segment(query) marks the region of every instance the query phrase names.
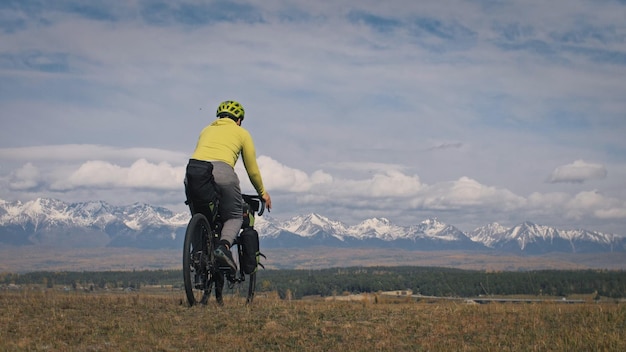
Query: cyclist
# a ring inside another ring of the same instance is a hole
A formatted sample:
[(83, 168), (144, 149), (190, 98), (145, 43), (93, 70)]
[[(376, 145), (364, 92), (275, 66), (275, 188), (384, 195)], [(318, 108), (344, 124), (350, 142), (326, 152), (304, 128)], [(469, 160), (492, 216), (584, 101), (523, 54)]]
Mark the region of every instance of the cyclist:
[(265, 190), (260, 172), (257, 164), (255, 148), (251, 136), (247, 130), (241, 127), (245, 111), (241, 104), (235, 101), (229, 100), (219, 104), (216, 114), (217, 119), (201, 131), (195, 150), (191, 157), (192, 160), (209, 161), (213, 166), (213, 174), (218, 190), (221, 194), (218, 212), (223, 222), (220, 242), (214, 252), (215, 256), (230, 267), (233, 273), (237, 269), (230, 249), (242, 225), (243, 219), (243, 201), (240, 188), (240, 182), (234, 168), (240, 154), (249, 178), (256, 191), (263, 199), (268, 210), (271, 210), (271, 199), (269, 193)]

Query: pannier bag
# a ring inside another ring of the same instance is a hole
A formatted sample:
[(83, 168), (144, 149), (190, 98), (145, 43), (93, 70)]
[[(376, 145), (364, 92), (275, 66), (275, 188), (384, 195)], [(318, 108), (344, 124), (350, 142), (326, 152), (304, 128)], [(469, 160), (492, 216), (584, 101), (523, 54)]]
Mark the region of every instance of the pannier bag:
[(259, 266), (264, 267), (260, 262), (260, 256), (266, 257), (260, 252), (259, 238), (258, 233), (254, 228), (248, 227), (243, 230), (239, 237), (239, 243), (242, 247), (241, 267), (245, 274), (250, 274), (255, 272)]
[(192, 159), (190, 159), (186, 169), (185, 186), (185, 191), (187, 199), (186, 203), (190, 208), (191, 214), (200, 213), (206, 216), (210, 223), (214, 226), (217, 215), (217, 210), (219, 202), (219, 195), (212, 172), (213, 166), (210, 162)]

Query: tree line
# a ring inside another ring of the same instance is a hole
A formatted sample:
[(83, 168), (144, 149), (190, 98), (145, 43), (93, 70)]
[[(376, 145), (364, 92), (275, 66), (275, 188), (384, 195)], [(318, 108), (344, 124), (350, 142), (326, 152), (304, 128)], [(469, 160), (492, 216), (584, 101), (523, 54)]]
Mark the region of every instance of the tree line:
[(431, 267), (360, 267), (358, 268), (341, 268), (314, 270), (282, 270), (262, 272), (257, 279), (262, 289), (277, 291), (282, 297), (289, 290), (290, 294), (297, 298), (310, 295), (318, 295), (327, 296), (345, 293), (360, 293), (410, 289), (416, 294), (445, 297), (467, 297), (499, 295), (531, 295), (564, 296), (575, 294), (595, 294), (599, 296), (614, 298), (626, 298), (626, 271), (590, 270), (549, 270), (510, 272), (491, 272)]
[[(328, 296), (349, 293), (370, 293), (384, 291), (410, 289), (413, 293), (427, 296), (464, 297), (517, 294), (523, 295), (568, 296), (574, 294), (594, 294), (598, 296), (614, 298), (626, 298), (626, 271), (602, 270), (547, 270), (508, 272), (491, 272), (434, 267), (420, 267), (402, 266), (400, 267), (359, 267), (304, 270), (260, 270), (257, 276), (257, 292), (275, 291), (282, 297), (289, 295), (294, 298), (315, 295)], [(182, 270), (143, 270), (139, 271), (64, 272), (52, 272), (8, 273), (0, 274), (0, 283), (7, 285), (43, 285), (50, 288), (59, 285), (75, 288), (80, 287), (92, 290), (108, 288), (130, 288), (139, 289), (145, 285), (171, 285), (175, 287), (183, 287)]]
[(8, 273), (0, 274), (0, 283), (7, 285), (40, 285), (50, 288), (60, 285), (70, 287), (74, 289), (78, 287), (91, 290), (110, 288), (128, 288), (139, 289), (145, 285), (169, 285), (178, 286), (182, 285), (182, 271), (176, 270), (143, 270), (141, 271), (109, 271), (55, 272), (41, 271), (25, 273), (21, 274), (17, 273)]

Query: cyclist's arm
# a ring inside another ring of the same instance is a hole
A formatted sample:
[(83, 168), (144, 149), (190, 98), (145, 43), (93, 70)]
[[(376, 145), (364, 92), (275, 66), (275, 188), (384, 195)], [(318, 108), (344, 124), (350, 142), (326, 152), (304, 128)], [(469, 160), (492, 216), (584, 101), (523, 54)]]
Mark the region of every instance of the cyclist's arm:
[(257, 164), (255, 147), (251, 136), (247, 134), (242, 147), (242, 160), (250, 181), (259, 195), (264, 197), (267, 192), (265, 191), (260, 171)]

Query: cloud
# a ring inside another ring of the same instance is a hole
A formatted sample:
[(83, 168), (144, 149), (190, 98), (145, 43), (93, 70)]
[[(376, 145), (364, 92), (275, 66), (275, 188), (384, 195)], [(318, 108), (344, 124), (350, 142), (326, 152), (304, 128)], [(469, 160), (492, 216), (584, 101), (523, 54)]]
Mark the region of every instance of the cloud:
[(452, 149), (459, 149), (463, 147), (465, 145), (461, 142), (443, 142), (438, 144), (437, 144), (430, 147), (425, 150), (430, 151), (441, 150)]
[(593, 190), (594, 191), (585, 191), (577, 194), (566, 203), (564, 205), (565, 216), (571, 219), (580, 219), (590, 214), (600, 219), (625, 218), (621, 215), (625, 215), (623, 211), (626, 206), (626, 202), (622, 201), (618, 199), (606, 196), (597, 191)]
[(174, 162), (184, 160), (187, 156), (183, 153), (167, 150), (155, 148), (127, 148), (111, 146), (84, 144), (63, 144), (59, 145), (49, 145), (25, 147), (4, 148), (0, 148), (0, 160), (14, 161), (27, 160), (41, 162), (52, 160), (56, 162), (67, 162), (89, 160), (107, 160), (134, 161), (140, 158), (150, 160)]
[[(258, 156), (258, 162), (259, 168), (262, 174), (265, 188), (269, 191), (273, 190), (299, 193), (309, 191), (314, 185), (332, 182), (333, 177), (321, 170), (317, 170), (313, 174), (309, 175), (304, 171), (286, 166), (275, 160), (267, 156)], [(236, 165), (236, 170), (239, 175), (247, 175), (241, 162)], [(253, 189), (246, 176), (240, 181), (246, 183), (241, 188)]]
[(442, 182), (426, 187), (411, 203), (413, 207), (420, 208), (445, 210), (454, 209), (465, 209), (474, 207), (499, 209), (497, 211), (510, 211), (521, 208), (526, 202), (524, 198), (515, 194), (508, 190), (484, 185), (468, 177), (461, 177), (460, 179), (450, 182)]
[(621, 207), (623, 208), (600, 209), (595, 211), (594, 212), (595, 217), (596, 217), (600, 219), (626, 219), (626, 207)]
[(539, 216), (543, 217), (548, 216), (561, 216), (566, 219), (578, 221), (591, 218), (603, 220), (610, 219), (626, 219), (626, 202), (618, 198), (607, 196), (595, 190), (579, 192), (573, 195), (560, 192), (543, 194), (535, 192), (528, 197), (528, 201), (525, 207), (520, 210), (532, 216)]
[[(376, 216), (383, 212), (386, 216), (411, 219), (413, 212), (458, 214), (458, 219), (489, 215), (492, 220), (516, 214), (520, 221), (529, 220), (537, 221), (548, 215), (580, 222), (584, 219), (617, 220), (626, 219), (626, 202), (617, 198), (608, 197), (597, 191), (583, 191), (573, 195), (558, 192), (548, 193), (534, 192), (526, 198), (505, 188), (486, 185), (465, 175), (453, 181), (441, 181), (430, 184), (423, 183), (418, 175), (409, 174), (393, 164), (352, 162), (327, 165), (343, 175), (337, 175), (320, 169), (310, 172), (286, 165), (268, 156), (260, 155), (257, 159), (267, 188), (274, 196), (277, 208), (287, 213), (300, 213), (305, 209), (323, 213), (332, 209), (331, 216), (341, 218), (345, 221), (356, 216)], [(110, 160), (87, 160), (76, 163), (79, 153), (71, 156), (69, 152), (76, 150), (75, 146), (67, 145), (55, 150), (61, 153), (48, 155), (53, 163), (55, 157), (66, 163), (65, 167), (49, 169), (36, 166), (34, 162), (29, 162), (14, 170), (5, 179), (11, 191), (37, 190), (38, 194), (62, 192), (67, 197), (93, 197), (98, 190), (101, 198), (108, 194), (114, 196), (119, 203), (123, 197), (128, 202), (154, 199), (167, 204), (182, 204), (184, 171), (186, 159), (180, 160), (175, 165), (165, 161), (153, 162), (140, 158), (127, 165), (128, 155), (120, 161)], [(116, 158), (136, 149), (112, 148), (117, 152), (109, 154), (109, 149), (96, 146), (81, 146), (82, 150), (105, 151), (102, 155)], [(253, 192), (241, 162), (236, 167), (244, 191)], [(69, 153), (62, 153), (64, 147)], [(20, 154), (26, 151), (16, 149)], [(157, 153), (164, 156), (169, 153)], [(34, 152), (27, 148), (27, 153)]]
[(552, 173), (548, 180), (549, 183), (560, 183), (564, 182), (577, 183), (581, 183), (593, 179), (603, 179), (607, 177), (607, 169), (601, 164), (588, 163), (582, 160), (578, 160), (573, 163), (557, 167)]
[(352, 172), (356, 172), (360, 173), (365, 172), (370, 173), (377, 172), (400, 171), (407, 168), (406, 166), (398, 164), (385, 163), (369, 162), (334, 162), (332, 163), (325, 163), (324, 165), (337, 170), (344, 170)]
[[(408, 2), (404, 0), (348, 2), (272, 1), (205, 2), (185, 1), (158, 4), (140, 1), (85, 4), (78, 0), (60, 2), (24, 0), (0, 9), (0, 196), (21, 199), (50, 195), (75, 200), (157, 200), (160, 205), (180, 203), (182, 185), (179, 178), (200, 129), (209, 122), (219, 101), (236, 97), (250, 113), (245, 125), (254, 136), (265, 184), (275, 198), (276, 215), (320, 211), (345, 220), (374, 216), (396, 216), (406, 222), (425, 216), (447, 214), (451, 224), (460, 225), (468, 218), (476, 222), (532, 220), (580, 226), (595, 224), (622, 231), (626, 173), (624, 133), (626, 120), (623, 1), (554, 0), (550, 2), (488, 1)], [(602, 164), (580, 161), (565, 166), (563, 160), (602, 160)], [(594, 179), (598, 195), (586, 187)], [(238, 164), (242, 186), (248, 180)]]
[(51, 189), (57, 191), (66, 191), (75, 188), (81, 188), (86, 187), (102, 189), (115, 188), (127, 188), (161, 190), (173, 190), (182, 189), (184, 177), (184, 167), (172, 167), (169, 163), (163, 162), (157, 164), (151, 163), (144, 159), (139, 159), (127, 168), (104, 161), (88, 161), (83, 164), (66, 179), (59, 180), (51, 185)]
[(9, 178), (8, 184), (10, 189), (16, 191), (21, 191), (32, 190), (38, 187), (41, 183), (41, 175), (39, 169), (29, 162), (12, 172)]
[(417, 175), (407, 175), (399, 171), (392, 169), (372, 174), (367, 178), (363, 179), (343, 178), (338, 178), (331, 184), (326, 184), (322, 191), (330, 197), (346, 197), (350, 199), (361, 197), (370, 200), (373, 198), (385, 198), (389, 199), (404, 198), (408, 198), (415, 195), (422, 187), (422, 183)]

